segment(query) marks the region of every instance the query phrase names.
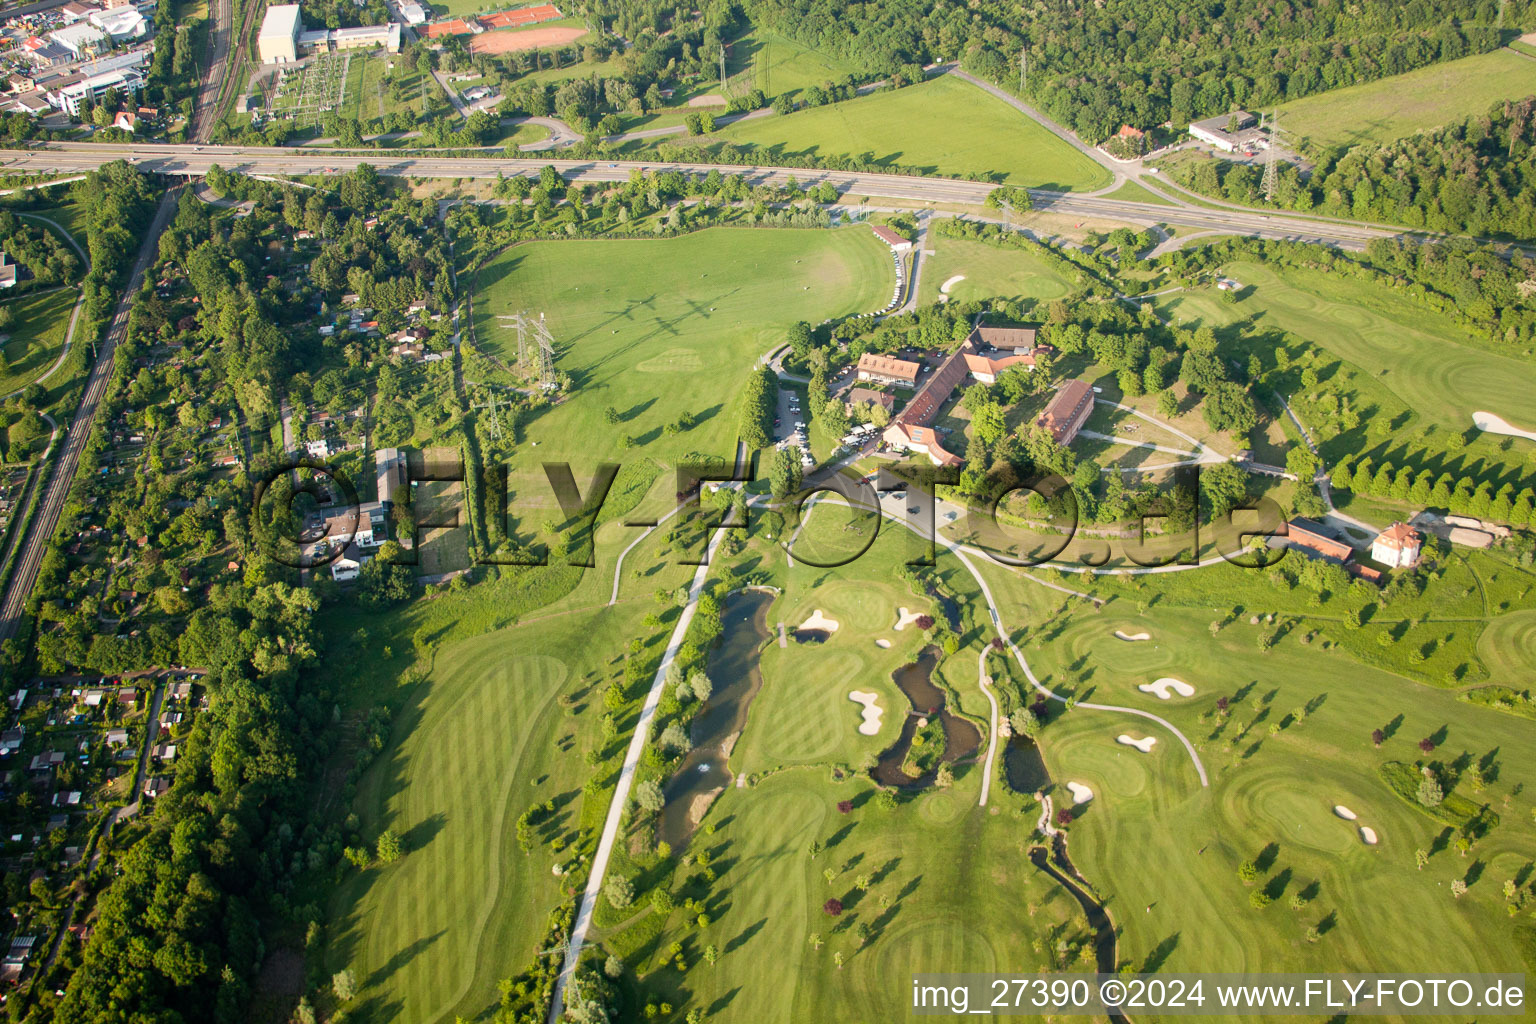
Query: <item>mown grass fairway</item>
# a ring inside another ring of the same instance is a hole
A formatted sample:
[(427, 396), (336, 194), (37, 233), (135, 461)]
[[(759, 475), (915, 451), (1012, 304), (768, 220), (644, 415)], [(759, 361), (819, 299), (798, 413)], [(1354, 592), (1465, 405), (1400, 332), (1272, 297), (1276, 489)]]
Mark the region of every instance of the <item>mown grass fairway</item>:
[(0, 371), (0, 394), (7, 394), (25, 387), (51, 367), (63, 349), (72, 310), (79, 295), (76, 288), (62, 287), (40, 294), (24, 296), (5, 303), (14, 316), (13, 323), (2, 332), (9, 336), (0, 346), (4, 356), (4, 369)]
[(1280, 111), (1282, 128), (1311, 149), (1386, 142), (1482, 114), (1495, 102), (1521, 98), (1536, 91), (1536, 63), (1507, 49), (1490, 52), (1430, 66), (1368, 83), (1327, 91), (1286, 104)]
[[(1354, 373), (1338, 384), (1364, 422), (1374, 417), (1388, 422), (1396, 435), (1428, 425), (1443, 435), (1470, 430), (1473, 411), (1490, 410), (1514, 422), (1529, 416), (1529, 397), (1536, 389), (1536, 366), (1479, 346), (1454, 324), (1381, 286), (1310, 270), (1276, 268), (1247, 261), (1228, 263), (1225, 272), (1253, 290), (1235, 304), (1223, 302), (1213, 288), (1170, 293), (1155, 300), (1161, 312), (1183, 325), (1208, 324), (1217, 328), (1251, 319), (1249, 334), (1282, 330), (1340, 360)], [(1337, 457), (1365, 449), (1364, 429), (1337, 434), (1321, 422), (1307, 423), (1320, 432), (1325, 452)], [(1503, 439), (1480, 438), (1466, 449), (1502, 461), (1495, 447)], [(1333, 374), (1324, 368), (1319, 377), (1326, 386)], [(1260, 353), (1268, 362), (1273, 359), (1267, 348)]]
[[(473, 305), (476, 342), (511, 365), (517, 358), (516, 333), (497, 316), (520, 310), (545, 314), (556, 342), (556, 366), (576, 378), (577, 395), (531, 420), (526, 429), (538, 460), (570, 459), (582, 481), (597, 462), (702, 452), (728, 456), (738, 434), (737, 396), (757, 359), (780, 344), (791, 323), (875, 310), (888, 298), (893, 278), (888, 256), (866, 227), (829, 231), (718, 228), (672, 239), (542, 242), (510, 248), (479, 273)], [(699, 418), (695, 428), (672, 435), (664, 430), (687, 412)], [(627, 455), (618, 440), (627, 433), (638, 443)], [(603, 411), (612, 406), (621, 422), (609, 425)]]
[(917, 167), (943, 175), (994, 174), (1010, 184), (1057, 189), (1088, 190), (1109, 184), (1108, 173), (1038, 124), (996, 98), (958, 79), (942, 76), (922, 84), (785, 115), (751, 120), (730, 126), (712, 137), (764, 149), (766, 163), (772, 155), (811, 155), (824, 158), (867, 155), (885, 164)]
[(996, 297), (1011, 300), (1030, 298), (1043, 302), (1065, 297), (1077, 289), (1077, 285), (1062, 276), (1058, 270), (1031, 253), (973, 240), (936, 236), (934, 242), (935, 256), (924, 258), (919, 304), (938, 302), (944, 284), (952, 278), (963, 275), (964, 279), (951, 285), (947, 293), (953, 300), (970, 301)]

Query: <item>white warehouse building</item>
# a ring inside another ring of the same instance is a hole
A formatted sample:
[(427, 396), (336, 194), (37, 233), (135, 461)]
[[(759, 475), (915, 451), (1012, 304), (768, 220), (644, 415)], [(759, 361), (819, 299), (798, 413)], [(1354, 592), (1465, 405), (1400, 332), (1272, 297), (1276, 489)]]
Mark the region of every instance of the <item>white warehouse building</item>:
[(268, 7), (258, 34), (258, 51), (263, 64), (289, 63), (298, 60), (298, 39), (303, 30), (299, 4), (282, 4)]

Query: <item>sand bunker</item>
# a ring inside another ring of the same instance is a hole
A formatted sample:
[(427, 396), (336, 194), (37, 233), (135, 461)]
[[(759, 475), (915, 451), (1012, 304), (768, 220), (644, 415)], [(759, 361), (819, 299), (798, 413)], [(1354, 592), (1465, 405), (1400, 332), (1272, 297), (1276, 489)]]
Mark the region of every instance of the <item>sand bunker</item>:
[(1094, 796), (1093, 792), (1088, 786), (1075, 782), (1067, 782), (1067, 787), (1072, 795), (1075, 804), (1083, 804), (1092, 800)]
[(1372, 828), (1365, 826), (1361, 826), (1359, 830), (1362, 841), (1367, 845), (1376, 846), (1378, 842), (1378, 837), (1376, 833)]
[(879, 695), (859, 690), (849, 692), (849, 699), (863, 706), (862, 715), (862, 721), (857, 730), (864, 735), (874, 735), (879, 732), (883, 710), (876, 703)]
[(949, 301), (951, 288), (958, 283), (965, 280), (965, 275), (954, 275), (943, 283), (940, 287), (940, 302), (945, 303)]
[(835, 620), (827, 617), (823, 614), (821, 609), (815, 609), (810, 617), (803, 622), (798, 628), (802, 630), (821, 630), (829, 633), (838, 631), (839, 623)]
[(889, 649), (891, 646), (891, 641), (884, 638), (877, 638), (874, 642), (876, 646), (885, 649)]
[(1144, 753), (1149, 753), (1157, 741), (1156, 737), (1147, 737), (1140, 739), (1136, 739), (1127, 734), (1120, 734), (1117, 738), (1117, 742), (1126, 745), (1134, 747)]
[(723, 107), (728, 106), (728, 102), (724, 97), (717, 94), (707, 94), (689, 99), (686, 105), (693, 108), (706, 107)]
[(1137, 688), (1143, 692), (1155, 693), (1159, 699), (1166, 700), (1171, 699), (1170, 689), (1177, 692), (1180, 696), (1187, 697), (1193, 696), (1196, 692), (1195, 688), (1184, 681), (1171, 677), (1163, 677), (1150, 684), (1140, 684)]
[(1343, 820), (1353, 821), (1357, 819), (1357, 815), (1350, 809), (1343, 805), (1335, 805), (1333, 809), (1334, 814)]
[(921, 617), (921, 613), (916, 613), (911, 611), (905, 607), (899, 607), (899, 620), (893, 628), (898, 631), (904, 630), (909, 625), (913, 624)]
[(1133, 642), (1149, 640), (1151, 638), (1149, 633), (1145, 632), (1140, 632), (1133, 634), (1128, 634), (1116, 629), (1114, 632), (1115, 637), (1123, 641)]
[(1474, 425), (1481, 431), (1519, 437), (1536, 440), (1536, 431), (1527, 430), (1516, 427), (1498, 415), (1485, 411), (1475, 411), (1472, 415)]

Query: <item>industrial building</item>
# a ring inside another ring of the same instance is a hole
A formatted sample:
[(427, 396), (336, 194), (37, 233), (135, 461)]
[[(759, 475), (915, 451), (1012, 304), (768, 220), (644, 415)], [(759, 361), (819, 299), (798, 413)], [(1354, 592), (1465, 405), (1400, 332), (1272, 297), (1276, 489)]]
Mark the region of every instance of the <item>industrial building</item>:
[(298, 38), (303, 30), (299, 4), (284, 4), (268, 7), (258, 34), (258, 53), (263, 64), (290, 63), (298, 59)]

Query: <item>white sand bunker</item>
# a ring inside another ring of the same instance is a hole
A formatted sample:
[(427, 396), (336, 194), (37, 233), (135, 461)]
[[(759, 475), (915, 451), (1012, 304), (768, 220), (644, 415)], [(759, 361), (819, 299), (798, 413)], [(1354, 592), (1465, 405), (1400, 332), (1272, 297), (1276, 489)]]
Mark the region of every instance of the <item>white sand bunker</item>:
[(953, 286), (961, 281), (965, 280), (965, 275), (955, 275), (945, 281), (940, 287), (940, 302), (943, 303), (948, 301), (950, 297), (950, 291)]
[(899, 621), (895, 624), (894, 628), (897, 632), (903, 630), (908, 626), (914, 624), (921, 617), (921, 613), (912, 612), (907, 607), (901, 607), (898, 609), (899, 615)]
[(1373, 846), (1378, 844), (1378, 837), (1376, 833), (1372, 828), (1365, 826), (1361, 826), (1359, 830), (1362, 841), (1367, 845)]
[(862, 716), (862, 721), (858, 728), (859, 732), (864, 735), (875, 735), (880, 728), (883, 711), (877, 704), (878, 694), (857, 690), (849, 692), (849, 699), (863, 705)]
[(1091, 801), (1094, 797), (1093, 791), (1087, 786), (1077, 782), (1067, 782), (1067, 787), (1073, 798), (1074, 804), (1083, 804)]
[(1119, 630), (1114, 630), (1115, 637), (1123, 641), (1133, 642), (1149, 640), (1151, 637), (1149, 633), (1145, 632), (1140, 632), (1133, 634), (1128, 634)]
[(889, 649), (891, 646), (891, 641), (884, 638), (877, 638), (874, 642), (876, 646), (885, 649)]
[(1349, 808), (1343, 805), (1335, 805), (1333, 809), (1334, 814), (1343, 820), (1353, 821), (1357, 819), (1357, 815)]
[(1155, 693), (1159, 699), (1166, 700), (1171, 699), (1170, 689), (1179, 695), (1185, 697), (1193, 696), (1196, 692), (1193, 686), (1181, 680), (1171, 677), (1163, 677), (1149, 684), (1140, 684), (1137, 688), (1143, 692)]
[(1475, 411), (1472, 415), (1474, 425), (1481, 431), (1519, 437), (1536, 440), (1536, 431), (1527, 430), (1517, 427), (1495, 414), (1485, 411)]
[(839, 626), (838, 621), (825, 616), (821, 609), (815, 609), (810, 617), (805, 620), (800, 626), (800, 630), (822, 630), (830, 633), (838, 630)]
[(1117, 738), (1117, 742), (1125, 745), (1134, 747), (1143, 753), (1150, 753), (1152, 748), (1157, 741), (1156, 737), (1147, 737), (1140, 739), (1136, 739), (1128, 734), (1120, 734)]

